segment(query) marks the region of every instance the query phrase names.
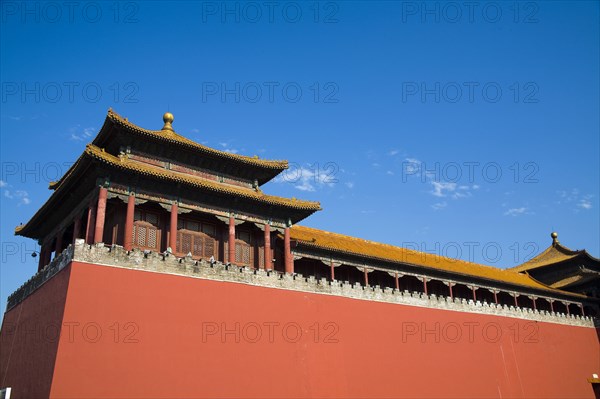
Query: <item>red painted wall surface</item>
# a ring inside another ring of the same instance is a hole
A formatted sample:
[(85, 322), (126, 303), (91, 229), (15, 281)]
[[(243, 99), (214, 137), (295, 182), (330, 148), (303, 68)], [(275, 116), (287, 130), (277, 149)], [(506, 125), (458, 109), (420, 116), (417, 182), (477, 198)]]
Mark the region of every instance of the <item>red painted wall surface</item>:
[[(496, 397), (548, 398), (594, 398), (593, 389), (586, 379), (600, 372), (600, 346), (596, 329), (363, 301), (338, 297), (281, 290), (85, 264), (73, 263), (72, 267), (61, 335), (50, 396), (71, 398), (224, 397), (413, 397), (473, 398)], [(13, 394), (20, 398), (20, 387), (15, 384)]]
[(56, 356), (62, 319), (69, 280), (70, 268), (65, 268), (33, 293), (24, 301), (5, 313), (0, 332), (0, 388), (9, 386), (17, 388), (12, 397), (21, 398), (40, 398), (49, 396)]

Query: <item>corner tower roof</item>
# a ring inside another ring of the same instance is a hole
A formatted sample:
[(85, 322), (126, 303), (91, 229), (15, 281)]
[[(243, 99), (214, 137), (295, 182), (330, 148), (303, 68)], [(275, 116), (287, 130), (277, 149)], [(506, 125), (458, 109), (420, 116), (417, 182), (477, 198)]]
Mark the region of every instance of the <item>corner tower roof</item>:
[(600, 259), (594, 257), (585, 250), (572, 250), (562, 245), (558, 240), (558, 234), (554, 232), (551, 235), (553, 240), (552, 244), (547, 249), (528, 261), (518, 266), (508, 269), (510, 271), (519, 273), (524, 272), (528, 272), (532, 270), (541, 268), (569, 260), (573, 260), (577, 258), (587, 260), (593, 263), (600, 263)]

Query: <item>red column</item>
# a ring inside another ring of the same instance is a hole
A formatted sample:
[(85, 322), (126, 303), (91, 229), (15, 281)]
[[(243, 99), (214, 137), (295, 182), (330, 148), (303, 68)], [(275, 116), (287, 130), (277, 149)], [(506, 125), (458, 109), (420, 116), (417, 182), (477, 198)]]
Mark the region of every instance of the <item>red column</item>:
[(85, 238), (85, 242), (88, 244), (93, 244), (94, 240), (95, 222), (96, 219), (95, 216), (96, 215), (95, 208), (91, 203), (88, 209), (87, 224), (87, 229)]
[(555, 312), (554, 309), (553, 302), (555, 302), (551, 300), (549, 301), (550, 303), (551, 312), (553, 313)]
[(494, 296), (495, 304), (498, 304), (497, 291), (494, 290), (493, 292)]
[(271, 248), (271, 244), (270, 237), (271, 239), (270, 230), (270, 225), (267, 223), (265, 223), (264, 228), (264, 269), (267, 270), (271, 270), (272, 265)]
[(135, 208), (135, 196), (131, 193), (128, 198), (126, 216), (124, 232), (124, 249), (127, 251), (131, 251), (133, 246), (133, 228)]
[(427, 296), (428, 294), (427, 283), (427, 279), (424, 277), (423, 276), (423, 280), (424, 292)]
[(334, 281), (335, 277), (334, 264), (332, 260), (330, 263), (330, 277), (332, 282)]
[(400, 291), (399, 290), (400, 288), (399, 285), (399, 277), (397, 271), (395, 274), (395, 286), (396, 290)]
[(453, 294), (452, 283), (449, 283), (449, 290), (450, 298), (453, 299)]
[(233, 217), (234, 216), (230, 216), (229, 221), (229, 230), (228, 251), (228, 257), (229, 263), (234, 264), (235, 262), (235, 221)]
[(73, 242), (71, 243), (75, 244), (76, 239), (78, 239), (80, 234), (81, 226), (81, 215), (77, 215), (74, 221), (73, 232)]
[(294, 274), (294, 266), (292, 257), (291, 253), (290, 236), (289, 227), (286, 227), (284, 231), (284, 256), (285, 272), (289, 274)]
[(364, 275), (365, 288), (366, 287), (370, 286), (369, 285), (368, 279), (368, 275), (367, 268), (366, 268), (363, 269)]
[(97, 243), (103, 242), (103, 236), (106, 210), (107, 194), (108, 192), (106, 188), (100, 186), (99, 191), (97, 209), (96, 216), (96, 220), (94, 236), (94, 242)]
[(170, 222), (170, 226), (169, 245), (173, 253), (176, 253), (177, 237), (178, 212), (178, 206), (177, 202), (174, 202), (171, 207)]
[(43, 266), (45, 266), (49, 264), (51, 260), (52, 250), (50, 246), (51, 243), (47, 243), (45, 247), (46, 247), (46, 249), (44, 253), (44, 259)]
[(47, 244), (43, 244), (40, 250), (38, 265), (38, 271), (42, 270), (45, 265), (47, 264), (46, 262), (48, 249), (48, 245)]
[(580, 304), (581, 309), (582, 313), (582, 316), (585, 317), (585, 313), (583, 304)]
[(569, 303), (566, 303), (567, 315), (571, 316), (570, 315)]
[(535, 297), (532, 299), (533, 305), (534, 310), (537, 310), (536, 303), (536, 299)]
[(518, 304), (517, 295), (515, 295), (514, 298), (515, 307), (518, 307)]
[(476, 290), (474, 286), (472, 289), (473, 299), (473, 301), (475, 302), (477, 301), (476, 294)]
[(55, 258), (61, 253), (62, 247), (62, 242), (63, 232), (61, 231), (60, 230), (57, 234), (55, 242), (55, 250), (54, 248), (55, 254)]

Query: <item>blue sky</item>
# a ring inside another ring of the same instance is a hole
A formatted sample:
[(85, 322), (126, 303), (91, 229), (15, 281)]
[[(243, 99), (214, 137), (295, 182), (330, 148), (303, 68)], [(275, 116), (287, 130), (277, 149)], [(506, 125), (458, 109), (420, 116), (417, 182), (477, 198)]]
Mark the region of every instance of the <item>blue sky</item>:
[(50, 195), (47, 183), (60, 177), (98, 131), (109, 107), (144, 128), (160, 129), (165, 110), (175, 114), (174, 128), (181, 134), (215, 148), (265, 158), (290, 160), (291, 169), (263, 189), (272, 194), (320, 201), (324, 209), (301, 224), (501, 267), (522, 263), (551, 244), (550, 231), (557, 230), (562, 243), (574, 249), (586, 248), (593, 256), (600, 256), (599, 219), (599, 2), (477, 2), (473, 9), (461, 2), (226, 2), (2, 2), (0, 36), (2, 96), (0, 118), (2, 262), (0, 268), (0, 307), (4, 308), (6, 297), (36, 272), (36, 261), (30, 255), (36, 243), (13, 235), (14, 226), (27, 221)]

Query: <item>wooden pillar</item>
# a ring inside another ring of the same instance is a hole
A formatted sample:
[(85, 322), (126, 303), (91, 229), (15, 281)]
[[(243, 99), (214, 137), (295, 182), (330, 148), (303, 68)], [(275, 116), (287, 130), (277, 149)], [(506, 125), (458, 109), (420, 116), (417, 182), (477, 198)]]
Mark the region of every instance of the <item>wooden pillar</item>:
[(565, 304), (564, 302), (562, 303), (566, 305), (567, 313), (567, 315), (571, 316), (570, 315), (569, 303), (567, 303)]
[(399, 278), (397, 271), (395, 274), (395, 286), (396, 290), (400, 291)]
[(94, 243), (98, 243), (103, 242), (103, 236), (105, 220), (106, 212), (107, 196), (108, 192), (106, 188), (100, 186), (99, 190), (98, 201), (96, 215), (96, 219), (94, 235)]
[(294, 266), (291, 251), (290, 236), (289, 227), (286, 227), (284, 231), (284, 256), (285, 272), (288, 274), (294, 274)]
[(334, 263), (332, 260), (330, 263), (330, 276), (332, 283), (335, 279), (335, 272)]
[(235, 221), (233, 216), (230, 216), (229, 221), (229, 227), (228, 250), (228, 259), (229, 263), (234, 264), (235, 262), (235, 252), (236, 254), (235, 247)]
[(517, 296), (515, 293), (514, 298), (515, 307), (519, 308), (517, 307), (519, 307), (518, 304)]
[(94, 205), (90, 204), (88, 208), (87, 223), (87, 228), (86, 232), (85, 241), (88, 244), (93, 244), (94, 242), (95, 223), (96, 217), (96, 210)]
[(42, 244), (42, 246), (40, 250), (38, 265), (38, 271), (42, 270), (47, 264), (47, 255), (49, 251), (48, 244)]
[(495, 290), (493, 291), (495, 304), (499, 304), (498, 303), (497, 291)]
[(449, 288), (449, 294), (451, 299), (453, 300), (454, 296), (453, 298), (453, 290), (452, 288), (453, 284), (451, 283), (448, 284)]
[(423, 277), (423, 282), (424, 292), (427, 296), (428, 295), (427, 282), (427, 281), (426, 277)]
[(532, 298), (533, 306), (534, 310), (537, 310), (536, 302), (536, 298), (534, 297)]
[(126, 216), (124, 231), (124, 249), (127, 251), (131, 251), (133, 248), (133, 229), (135, 209), (135, 195), (131, 192), (128, 198)]
[(57, 234), (55, 242), (55, 250), (54, 248), (55, 254), (55, 259), (61, 253), (62, 249), (63, 235), (63, 231), (59, 231)]
[(171, 207), (170, 220), (170, 225), (169, 246), (174, 254), (176, 252), (177, 240), (178, 213), (178, 205), (176, 201), (174, 201)]
[(476, 289), (477, 288), (473, 287), (472, 288), (473, 301), (475, 302), (477, 301), (476, 294)]
[(368, 272), (366, 266), (363, 270), (364, 274), (364, 281), (365, 287), (368, 287), (369, 285)]
[(78, 239), (81, 232), (81, 215), (75, 217), (73, 228), (73, 239), (72, 243), (75, 244), (75, 241)]
[(550, 304), (551, 312), (554, 313), (555, 313), (553, 303), (554, 301), (553, 300), (549, 300)]
[(48, 265), (51, 261), (52, 254), (51, 243), (48, 243), (47, 249), (45, 255), (45, 259), (44, 266)]
[(580, 304), (581, 312), (582, 312), (582, 316), (585, 317), (584, 305), (582, 304)]
[(271, 270), (272, 268), (271, 238), (270, 229), (270, 225), (267, 223), (265, 223), (264, 228), (264, 269), (267, 270)]

